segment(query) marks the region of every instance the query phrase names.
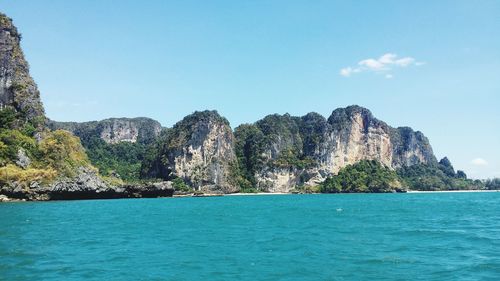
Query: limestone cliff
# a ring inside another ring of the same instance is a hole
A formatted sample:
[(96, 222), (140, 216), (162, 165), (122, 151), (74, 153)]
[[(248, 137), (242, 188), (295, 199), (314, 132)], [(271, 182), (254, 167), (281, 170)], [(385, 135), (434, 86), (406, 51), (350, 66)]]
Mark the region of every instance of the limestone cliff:
[(108, 144), (115, 144), (120, 142), (143, 143), (151, 143), (158, 137), (162, 129), (161, 124), (155, 120), (148, 118), (140, 117), (138, 118), (112, 118), (99, 121), (83, 122), (79, 123), (75, 122), (63, 122), (49, 121), (48, 125), (52, 130), (59, 129), (63, 129), (71, 132), (82, 139), (85, 145), (87, 139), (97, 135)]
[(302, 117), (275, 114), (267, 116), (253, 124), (241, 125), (235, 129), (234, 136), (226, 120), (214, 112), (196, 112), (175, 125), (169, 133), (158, 157), (156, 166), (162, 178), (167, 179), (178, 177), (182, 178), (189, 184), (198, 189), (213, 191), (232, 192), (242, 188), (241, 183), (237, 184), (234, 170), (238, 170), (238, 177), (243, 177), (245, 188), (254, 187), (266, 192), (288, 192), (300, 185), (317, 185), (346, 166), (364, 160), (375, 160), (392, 169), (422, 163), (437, 163), (426, 136), (419, 132), (415, 132), (409, 128), (393, 128), (373, 116), (369, 110), (358, 106), (352, 106), (334, 110), (328, 119), (316, 113), (310, 113)]
[(235, 192), (239, 189), (233, 182), (232, 169), (236, 162), (236, 158), (234, 152), (234, 138), (229, 122), (215, 111), (204, 111), (202, 112), (196, 112), (186, 117), (181, 121), (174, 125), (167, 135), (166, 140), (163, 145), (158, 161), (160, 161), (160, 176), (166, 179), (181, 178), (195, 189), (212, 192), (217, 191), (226, 193)]
[(343, 167), (364, 160), (375, 160), (392, 169), (422, 163), (435, 163), (436, 161), (427, 138), (421, 132), (415, 132), (409, 128), (393, 128), (374, 117), (369, 110), (358, 106), (351, 106), (334, 110), (328, 120), (316, 113), (310, 113), (302, 117), (271, 115), (255, 123), (256, 127), (262, 132), (259, 148), (243, 157), (255, 157), (250, 154), (258, 155), (260, 163), (252, 172), (256, 186), (260, 189), (273, 192), (287, 192), (299, 185), (315, 185), (321, 182), (328, 176), (336, 173)]
[(37, 128), (41, 128), (45, 122), (44, 111), (37, 86), (30, 75), (29, 70), (29, 66), (25, 59), (20, 46), (21, 36), (13, 24), (11, 19), (0, 12), (0, 109), (7, 108), (13, 108), (18, 114), (17, 126), (21, 126), (28, 121)]

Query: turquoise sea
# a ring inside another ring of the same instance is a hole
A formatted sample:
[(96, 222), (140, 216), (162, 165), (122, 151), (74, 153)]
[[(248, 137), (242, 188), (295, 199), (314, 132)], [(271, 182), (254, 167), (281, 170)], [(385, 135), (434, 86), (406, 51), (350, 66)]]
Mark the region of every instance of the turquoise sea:
[(500, 280), (500, 192), (492, 193), (373, 194), (293, 195), (243, 196), (200, 198), (173, 198), (6, 203), (0, 204), (0, 280)]

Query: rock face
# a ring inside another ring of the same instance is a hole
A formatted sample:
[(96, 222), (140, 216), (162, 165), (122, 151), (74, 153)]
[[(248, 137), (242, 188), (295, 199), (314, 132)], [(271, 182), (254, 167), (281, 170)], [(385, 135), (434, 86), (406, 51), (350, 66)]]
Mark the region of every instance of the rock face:
[(26, 153), (24, 149), (19, 149), (17, 155), (18, 160), (14, 163), (17, 163), (15, 164), (25, 169), (31, 164), (31, 160)]
[(233, 181), (231, 170), (236, 163), (236, 157), (234, 151), (234, 139), (232, 131), (228, 121), (220, 116), (216, 111), (204, 111), (202, 112), (196, 112), (186, 117), (175, 125), (167, 134), (166, 140), (161, 150), (160, 158), (161, 166), (160, 176), (166, 179), (181, 178), (187, 183), (196, 189), (204, 191), (230, 193), (238, 190)]
[(392, 128), (385, 123), (373, 117), (370, 111), (357, 105), (334, 110), (328, 120), (316, 113), (310, 113), (302, 117), (292, 117), (288, 115), (271, 115), (254, 124), (262, 133), (263, 137), (260, 141), (260, 149), (252, 153), (259, 154), (261, 162), (258, 169), (252, 171), (257, 186), (262, 190), (273, 192), (287, 192), (299, 185), (315, 185), (325, 180), (328, 175), (336, 174), (342, 167), (364, 160), (376, 160), (386, 166), (394, 169), (419, 163), (435, 163), (436, 161), (427, 138), (420, 132), (415, 132), (409, 128)]
[(156, 163), (157, 173), (163, 178), (169, 180), (179, 177), (196, 189), (212, 192), (216, 191), (225, 193), (238, 191), (241, 185), (240, 177), (245, 179), (247, 187), (256, 187), (260, 190), (270, 192), (289, 192), (300, 185), (313, 186), (322, 182), (329, 176), (336, 174), (343, 167), (365, 160), (375, 160), (387, 167), (395, 169), (420, 163), (437, 163), (427, 138), (421, 132), (415, 132), (409, 128), (393, 128), (374, 117), (369, 110), (358, 106), (352, 106), (334, 110), (328, 119), (316, 113), (310, 113), (302, 117), (295, 117), (288, 115), (269, 115), (253, 124), (246, 124), (238, 127), (233, 134), (227, 121), (215, 112), (207, 111), (194, 113), (175, 125), (168, 133)]
[(0, 196), (8, 198), (37, 201), (54, 200), (69, 200), (92, 199), (140, 198), (167, 197), (171, 197), (174, 192), (171, 182), (146, 183), (142, 184), (119, 186), (112, 186), (103, 181), (97, 174), (96, 171), (88, 167), (80, 167), (77, 172), (77, 176), (70, 178), (62, 178), (49, 185), (42, 185), (35, 181), (31, 183), (29, 187), (23, 186), (16, 183), (11, 183), (10, 185), (0, 186)]
[(141, 117), (137, 118), (112, 118), (99, 121), (84, 122), (80, 123), (74, 122), (63, 122), (49, 121), (48, 125), (52, 130), (59, 129), (63, 129), (71, 132), (82, 139), (84, 143), (89, 138), (93, 136), (98, 136), (108, 144), (115, 144), (120, 142), (143, 143), (152, 143), (160, 134), (162, 129), (161, 125), (158, 121), (148, 118)]
[(9, 107), (14, 109), (19, 115), (19, 121), (21, 126), (24, 122), (29, 121), (37, 127), (41, 127), (45, 121), (44, 111), (37, 86), (29, 74), (29, 66), (24, 57), (20, 44), (21, 37), (11, 19), (0, 13), (0, 109)]

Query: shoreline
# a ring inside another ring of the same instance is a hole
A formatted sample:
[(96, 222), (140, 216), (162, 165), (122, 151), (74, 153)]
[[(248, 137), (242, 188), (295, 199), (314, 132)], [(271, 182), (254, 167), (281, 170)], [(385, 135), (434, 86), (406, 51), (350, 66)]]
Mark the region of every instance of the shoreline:
[[(258, 192), (256, 193), (241, 193), (219, 194), (211, 194), (209, 193), (201, 195), (193, 195), (189, 194), (181, 195), (173, 195), (172, 198), (193, 197), (215, 197), (236, 196), (260, 196), (283, 195), (290, 195), (313, 194), (382, 194), (380, 193), (361, 193), (363, 192), (357, 193), (306, 193), (278, 192), (274, 193), (270, 192)], [(493, 192), (500, 192), (500, 190), (454, 190), (432, 191), (427, 191), (409, 190), (405, 192), (397, 192), (398, 194), (413, 193), (472, 193)]]
[[(133, 198), (134, 197), (113, 198), (83, 198), (79, 199), (57, 200), (30, 200), (15, 198), (11, 198), (4, 195), (0, 193), (0, 203), (15, 202), (36, 202), (59, 201), (89, 200), (131, 199), (150, 198), (183, 198), (190, 197), (194, 198), (199, 197), (222, 197), (229, 196), (227, 197), (238, 196), (261, 196), (284, 195), (290, 195), (313, 194), (378, 194), (376, 193), (296, 193), (288, 192), (290, 193), (282, 192), (271, 193), (269, 192), (259, 192), (255, 193), (249, 193), (213, 194), (202, 194), (198, 195), (190, 194), (181, 194), (170, 196), (148, 197), (139, 197)], [(444, 193), (491, 193), (500, 192), (500, 190), (454, 190), (432, 191), (426, 191), (408, 190), (408, 191), (398, 193), (401, 194), (411, 193), (414, 194), (419, 194)]]
[(475, 192), (479, 193), (484, 192), (500, 192), (500, 190), (451, 190), (433, 191), (423, 191), (413, 190), (409, 190), (405, 193), (466, 193)]
[(258, 196), (275, 195), (290, 195), (295, 193), (288, 192), (290, 193), (280, 192), (273, 193), (269, 192), (258, 192), (256, 193), (238, 193), (224, 194), (224, 196), (250, 196), (254, 195)]

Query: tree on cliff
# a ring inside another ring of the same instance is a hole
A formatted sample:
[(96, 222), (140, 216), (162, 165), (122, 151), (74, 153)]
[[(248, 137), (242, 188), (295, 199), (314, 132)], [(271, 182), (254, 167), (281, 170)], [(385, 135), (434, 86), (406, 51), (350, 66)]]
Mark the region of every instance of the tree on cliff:
[(336, 176), (328, 177), (320, 186), (320, 191), (324, 193), (337, 193), (344, 192), (348, 193), (361, 192), (372, 192), (376, 193), (385, 192), (391, 192), (400, 190), (402, 186), (396, 172), (384, 166), (378, 162), (373, 160), (364, 160), (354, 164), (342, 168)]

